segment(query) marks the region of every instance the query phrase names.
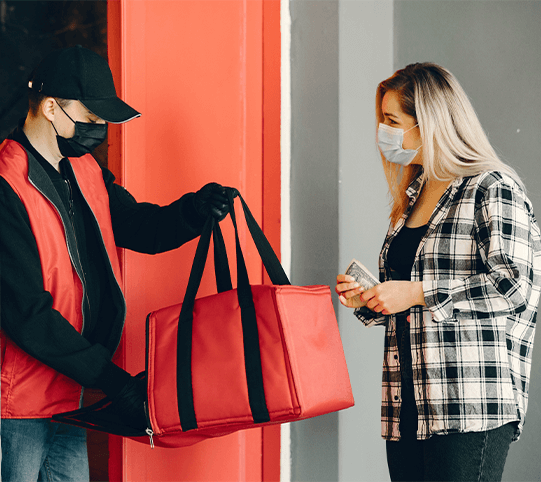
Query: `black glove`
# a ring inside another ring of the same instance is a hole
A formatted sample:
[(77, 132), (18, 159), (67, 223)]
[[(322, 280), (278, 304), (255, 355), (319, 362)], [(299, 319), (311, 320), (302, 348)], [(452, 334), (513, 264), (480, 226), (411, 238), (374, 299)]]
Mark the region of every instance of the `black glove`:
[(124, 387), (116, 397), (114, 397), (112, 407), (118, 417), (126, 424), (133, 428), (139, 429), (143, 432), (148, 426), (148, 422), (145, 410), (144, 403), (147, 399), (146, 390), (146, 379), (131, 377)]
[(209, 183), (194, 194), (193, 201), (195, 210), (199, 217), (206, 219), (210, 214), (218, 221), (223, 220), (229, 212), (229, 205), (226, 188), (219, 184), (215, 183)]

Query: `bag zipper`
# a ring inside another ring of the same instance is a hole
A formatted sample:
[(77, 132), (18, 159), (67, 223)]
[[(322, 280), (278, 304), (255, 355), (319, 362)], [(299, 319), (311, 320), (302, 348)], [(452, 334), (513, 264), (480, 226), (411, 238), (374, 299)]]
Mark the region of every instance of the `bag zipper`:
[(154, 433), (151, 427), (151, 424), (149, 416), (148, 407), (148, 403), (146, 400), (144, 403), (144, 410), (147, 420), (148, 427), (145, 430), (145, 431), (149, 437), (151, 449), (154, 449), (154, 445), (153, 438)]
[[(147, 384), (148, 382), (148, 363), (149, 341), (149, 334), (150, 314), (146, 316), (145, 330), (146, 334), (145, 347), (145, 370), (147, 377)], [(155, 448), (154, 447), (153, 437), (154, 433), (152, 429), (149, 413), (148, 404), (148, 399), (144, 403), (144, 409), (147, 420), (148, 427), (145, 431), (149, 437), (151, 449)], [(147, 395), (148, 398), (148, 392)]]

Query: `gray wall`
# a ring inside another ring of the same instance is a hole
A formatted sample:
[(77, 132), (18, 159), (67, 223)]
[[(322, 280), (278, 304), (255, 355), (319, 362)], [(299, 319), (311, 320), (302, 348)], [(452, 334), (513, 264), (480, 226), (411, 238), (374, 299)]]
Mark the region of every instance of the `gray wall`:
[[(387, 189), (375, 145), (374, 97), (377, 83), (408, 63), (416, 61), (433, 61), (447, 67), (456, 75), (470, 97), (493, 144), (501, 155), (519, 171), (525, 181), (537, 215), (541, 218), (541, 171), (539, 167), (541, 148), (541, 35), (541, 2), (514, 0), (292, 0), (292, 170), (291, 175), (292, 279), (295, 284), (324, 283), (333, 285), (336, 273), (342, 272), (353, 257), (358, 258), (373, 271), (377, 272), (377, 256), (387, 227), (388, 209)], [(340, 306), (337, 312), (357, 406), (337, 414), (292, 425), (292, 481), (388, 481), (384, 443), (380, 437), (379, 412), (383, 329), (362, 327), (349, 310)], [(541, 335), (538, 331), (534, 356), (527, 423), (521, 442), (512, 445), (504, 474), (504, 481), (541, 481)]]
[[(392, 43), (393, 35), (393, 2), (389, 0), (361, 1), (340, 1), (340, 128), (339, 261), (337, 272), (344, 272), (352, 258), (359, 259), (374, 275), (378, 273), (377, 259), (388, 225), (388, 209), (387, 186), (375, 144), (375, 92), (378, 83), (393, 73)], [(366, 328), (354, 317), (350, 309), (339, 306), (339, 323), (351, 380), (356, 406), (339, 414), (339, 460), (341, 481), (371, 481), (388, 480), (384, 442), (380, 434), (381, 374), (382, 370), (384, 329), (380, 327)]]
[[(525, 183), (537, 217), (541, 219), (541, 37), (541, 1), (463, 1), (441, 0), (437, 1), (401, 0), (395, 2), (394, 27), (394, 63), (396, 68), (418, 60), (430, 60), (445, 66), (455, 74), (468, 94), (493, 145), (501, 156), (518, 171)], [(503, 477), (504, 481), (541, 481), (541, 329), (536, 335), (530, 390), (530, 399), (525, 428), (520, 441), (511, 447)]]
[[(321, 284), (332, 284), (338, 262), (337, 248), (339, 235), (338, 214), (338, 2), (334, 0), (294, 0), (290, 3), (292, 26), (291, 66), (292, 77), (291, 188), (292, 251), (291, 282), (299, 285)], [(325, 481), (338, 480), (338, 414), (331, 414), (319, 418), (291, 424), (291, 444), (292, 452), (291, 481)]]

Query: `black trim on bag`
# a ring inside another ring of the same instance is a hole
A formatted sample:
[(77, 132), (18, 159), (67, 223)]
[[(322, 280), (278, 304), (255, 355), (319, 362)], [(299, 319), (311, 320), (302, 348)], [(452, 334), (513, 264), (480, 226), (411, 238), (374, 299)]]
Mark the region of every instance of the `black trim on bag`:
[[(237, 292), (242, 321), (245, 367), (250, 407), (255, 424), (271, 421), (265, 399), (258, 328), (254, 303), (245, 262), (240, 244), (234, 206), (234, 196), (238, 194), (241, 201), (247, 225), (272, 283), (279, 285), (289, 285), (290, 283), (277, 257), (261, 229), (253, 217), (242, 197), (234, 190), (228, 187), (228, 195), (230, 206), (230, 214), (235, 230), (238, 287)], [(192, 358), (193, 310), (196, 297), (203, 273), (210, 245), (211, 232), (214, 238), (215, 270), (218, 292), (224, 292), (231, 288), (231, 280), (225, 247), (219, 226), (212, 217), (209, 217), (200, 236), (179, 318), (177, 341), (177, 400), (180, 422), (183, 432), (198, 428), (194, 406), (191, 363)]]
[(229, 191), (230, 205), (230, 214), (234, 227), (235, 233), (238, 285), (237, 289), (238, 299), (241, 310), (241, 318), (243, 330), (243, 338), (245, 362), (245, 368), (247, 381), (249, 401), (250, 406), (254, 423), (262, 423), (270, 421), (270, 417), (265, 398), (259, 341), (259, 336), (256, 315), (254, 303), (245, 262), (240, 244), (232, 194)]
[[(117, 407), (117, 403), (109, 397), (106, 397), (101, 400), (87, 407), (71, 411), (52, 415), (52, 420), (84, 428), (126, 437), (140, 437), (147, 436), (147, 431), (126, 425), (120, 418), (118, 414), (122, 407)], [(137, 378), (144, 379), (147, 372), (142, 372), (134, 376)]]

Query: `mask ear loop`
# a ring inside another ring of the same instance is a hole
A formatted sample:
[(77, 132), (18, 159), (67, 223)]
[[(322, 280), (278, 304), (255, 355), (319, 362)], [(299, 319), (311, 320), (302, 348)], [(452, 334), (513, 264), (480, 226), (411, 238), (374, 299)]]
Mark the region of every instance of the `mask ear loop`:
[(55, 127), (53, 122), (51, 120), (51, 125), (52, 125), (54, 130), (55, 130), (56, 135), (59, 136), (58, 132)]
[(73, 120), (62, 107), (55, 97), (55, 101), (64, 114), (75, 124), (76, 124), (76, 121)]
[[(76, 124), (76, 121), (73, 120), (62, 107), (56, 98), (54, 98), (55, 101), (58, 106), (67, 117), (75, 124)], [(59, 136), (58, 132), (55, 127), (53, 122), (51, 121), (52, 126), (55, 131), (56, 135)]]
[(419, 125), (418, 123), (409, 129), (403, 132), (403, 134), (407, 133), (408, 132)]
[[(416, 127), (420, 125), (418, 123), (409, 129), (403, 132), (403, 135), (411, 130)], [(420, 148), (421, 148), (423, 144), (422, 144), (414, 151), (418, 152)], [(403, 140), (403, 137), (402, 138)]]

